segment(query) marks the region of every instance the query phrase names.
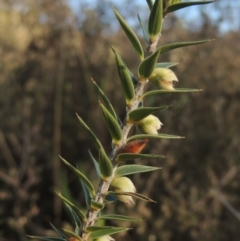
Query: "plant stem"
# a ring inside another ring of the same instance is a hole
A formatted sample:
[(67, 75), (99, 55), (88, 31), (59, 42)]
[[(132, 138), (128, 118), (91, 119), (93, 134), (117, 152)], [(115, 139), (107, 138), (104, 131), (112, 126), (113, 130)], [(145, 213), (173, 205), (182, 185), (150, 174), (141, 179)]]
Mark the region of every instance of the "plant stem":
[[(113, 164), (113, 172), (112, 176), (107, 179), (109, 180), (101, 180), (98, 186), (98, 188), (96, 196), (94, 197), (94, 201), (97, 202), (103, 203), (104, 201), (105, 196), (107, 193), (109, 189), (109, 187), (115, 175), (115, 171), (116, 171), (118, 164), (114, 162), (118, 154), (118, 152), (126, 143), (129, 132), (130, 131), (133, 124), (128, 123), (127, 120), (128, 114), (132, 111), (138, 108), (140, 100), (140, 98), (143, 94), (144, 88), (148, 82), (148, 80), (145, 80), (147, 81), (140, 83), (139, 81), (135, 89), (135, 97), (133, 100), (132, 104), (126, 108), (126, 114), (122, 127), (122, 138), (121, 142), (118, 146), (114, 146), (111, 155), (111, 161)], [(86, 228), (95, 224), (98, 214), (100, 210), (94, 210), (90, 208), (89, 209), (87, 213), (87, 220), (83, 226), (81, 234), (82, 240), (83, 241), (87, 241), (89, 236), (89, 232), (86, 232)], [(147, 51), (148, 55), (150, 55), (156, 48), (159, 37), (156, 42), (152, 43), (148, 46)]]

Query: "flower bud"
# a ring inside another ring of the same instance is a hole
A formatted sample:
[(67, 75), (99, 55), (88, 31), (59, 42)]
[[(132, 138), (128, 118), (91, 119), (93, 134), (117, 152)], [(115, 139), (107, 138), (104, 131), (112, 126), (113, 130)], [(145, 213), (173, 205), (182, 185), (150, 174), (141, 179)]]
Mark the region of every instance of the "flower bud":
[[(111, 185), (112, 189), (117, 192), (131, 192), (135, 193), (136, 191), (136, 189), (134, 185), (130, 179), (126, 177), (117, 177), (115, 178), (114, 178), (110, 185)], [(133, 205), (134, 203), (134, 202), (131, 196), (127, 195), (117, 195), (117, 198), (121, 201), (129, 205)]]
[(156, 86), (162, 89), (169, 90), (174, 90), (173, 86), (173, 82), (175, 81), (178, 82), (178, 80), (175, 74), (172, 70), (165, 68), (155, 68), (153, 72), (149, 78), (149, 81)]
[(107, 235), (104, 235), (106, 236), (102, 236), (96, 239), (96, 241), (114, 241), (115, 239), (114, 240), (111, 236)]
[(67, 240), (68, 241), (78, 241), (80, 240), (74, 237), (72, 237)]
[(147, 144), (147, 142), (150, 140), (146, 139), (140, 139), (138, 140), (134, 140), (130, 142), (129, 142), (121, 148), (118, 152), (118, 154), (125, 153), (129, 153), (138, 154), (144, 149)]
[(153, 115), (149, 115), (137, 123), (137, 126), (140, 130), (141, 131), (146, 134), (158, 134), (158, 130), (162, 127), (160, 126), (163, 125), (159, 119), (155, 116)]

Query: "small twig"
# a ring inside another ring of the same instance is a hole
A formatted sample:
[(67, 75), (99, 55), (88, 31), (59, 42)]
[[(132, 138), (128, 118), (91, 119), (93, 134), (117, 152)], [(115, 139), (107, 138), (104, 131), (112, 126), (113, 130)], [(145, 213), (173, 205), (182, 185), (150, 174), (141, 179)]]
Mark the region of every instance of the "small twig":
[(17, 187), (18, 186), (18, 182), (16, 178), (12, 177), (11, 177), (6, 173), (4, 173), (4, 172), (0, 170), (0, 179), (6, 183), (7, 184), (13, 187)]
[(2, 153), (7, 163), (10, 168), (17, 168), (17, 165), (15, 160), (5, 139), (3, 132), (0, 129), (0, 148), (2, 149)]
[(230, 211), (240, 222), (240, 212), (235, 209), (227, 200), (219, 191), (216, 195), (216, 198)]

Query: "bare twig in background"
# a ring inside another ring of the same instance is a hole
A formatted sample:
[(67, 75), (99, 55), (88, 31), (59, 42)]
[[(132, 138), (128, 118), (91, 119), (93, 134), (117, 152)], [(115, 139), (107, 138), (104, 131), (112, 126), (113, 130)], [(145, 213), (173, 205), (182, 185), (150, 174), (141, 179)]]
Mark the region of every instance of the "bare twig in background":
[(17, 167), (16, 162), (14, 159), (14, 158), (8, 145), (5, 139), (3, 132), (0, 129), (0, 147), (2, 151), (2, 153), (7, 163), (10, 168), (15, 168)]

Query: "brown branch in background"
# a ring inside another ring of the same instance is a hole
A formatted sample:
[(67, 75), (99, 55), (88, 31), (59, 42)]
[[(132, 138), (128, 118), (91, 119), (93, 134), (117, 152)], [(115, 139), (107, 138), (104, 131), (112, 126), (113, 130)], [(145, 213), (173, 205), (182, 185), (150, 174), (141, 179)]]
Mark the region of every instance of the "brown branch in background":
[(22, 146), (23, 146), (21, 156), (21, 161), (18, 168), (19, 168), (18, 176), (19, 184), (20, 186), (21, 181), (25, 174), (28, 167), (30, 158), (31, 150), (31, 137), (30, 122), (30, 118), (32, 113), (31, 109), (32, 105), (28, 98), (27, 98), (23, 100), (22, 113), (22, 139), (23, 137)]
[(19, 186), (18, 185), (18, 180), (16, 178), (9, 176), (10, 175), (0, 170), (0, 180), (1, 180), (7, 184), (13, 187)]
[(15, 161), (13, 156), (7, 143), (4, 136), (3, 132), (0, 129), (0, 147), (2, 151), (2, 153), (7, 163), (10, 168), (17, 168), (16, 161)]
[(240, 212), (235, 209), (227, 200), (219, 191), (217, 194), (216, 192), (216, 198), (230, 211), (240, 222)]
[(195, 210), (201, 206), (204, 206), (208, 198), (209, 198), (213, 197), (218, 199), (239, 221), (240, 219), (240, 212), (235, 209), (228, 201), (223, 195), (221, 192), (221, 187), (223, 187), (227, 185), (237, 174), (239, 170), (237, 166), (234, 166), (230, 168), (230, 169), (222, 178), (219, 182), (219, 184), (218, 186), (214, 188), (210, 188), (210, 189), (205, 196), (206, 197), (201, 198), (198, 202), (194, 204), (193, 209), (194, 210)]

